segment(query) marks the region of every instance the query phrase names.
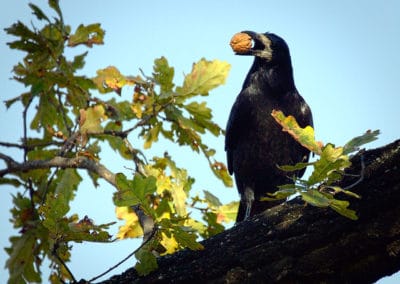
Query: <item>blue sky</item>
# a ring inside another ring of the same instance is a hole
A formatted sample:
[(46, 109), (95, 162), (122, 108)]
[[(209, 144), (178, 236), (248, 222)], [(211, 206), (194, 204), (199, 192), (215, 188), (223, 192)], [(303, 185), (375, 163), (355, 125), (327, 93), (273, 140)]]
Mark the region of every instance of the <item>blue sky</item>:
[[(213, 91), (207, 102), (214, 111), (215, 120), (224, 127), (232, 105), (252, 62), (252, 58), (235, 56), (229, 46), (230, 36), (240, 31), (274, 32), (284, 38), (290, 47), (297, 88), (312, 108), (317, 139), (339, 145), (369, 129), (381, 129), (380, 139), (367, 146), (372, 148), (387, 144), (399, 138), (400, 129), (398, 116), (400, 87), (399, 80), (400, 52), (400, 2), (396, 0), (377, 1), (320, 1), (316, 0), (296, 1), (177, 1), (119, 1), (69, 0), (61, 2), (65, 22), (75, 28), (80, 24), (101, 23), (106, 32), (105, 46), (97, 46), (90, 50), (83, 73), (94, 77), (96, 70), (113, 64), (125, 74), (137, 75), (140, 67), (146, 73), (151, 74), (154, 59), (164, 55), (175, 68), (175, 81), (178, 85), (183, 79), (183, 74), (190, 72), (191, 65), (202, 57), (227, 61), (232, 65), (230, 75), (225, 85)], [(0, 48), (1, 56), (0, 77), (2, 89), (0, 101), (16, 96), (25, 90), (17, 83), (10, 80), (12, 66), (22, 58), (22, 53), (9, 50), (5, 43), (14, 40), (2, 31), (18, 19), (28, 24), (32, 18), (26, 1), (18, 0), (1, 3), (0, 18)], [(71, 268), (77, 278), (90, 278), (102, 272), (117, 262), (137, 246), (139, 241), (129, 240), (106, 246), (92, 244), (74, 245)], [(176, 146), (161, 142), (148, 155), (161, 155), (166, 148), (176, 158), (178, 165), (188, 168), (190, 174), (196, 178), (195, 191), (206, 189), (213, 192), (225, 202), (239, 199), (235, 189), (227, 189), (213, 177), (204, 159), (189, 150), (179, 151)], [(90, 183), (86, 183), (80, 188), (72, 209), (81, 216), (88, 215), (100, 223), (114, 220), (114, 211), (111, 199), (113, 189), (103, 182), (99, 188), (93, 189)], [(22, 136), (20, 108), (14, 107), (7, 111), (2, 103), (0, 109), (2, 141), (17, 141)], [(0, 191), (0, 232), (0, 247), (8, 246), (8, 237), (14, 233), (8, 221), (11, 195), (16, 189), (3, 186)], [(217, 159), (225, 161), (223, 138), (207, 137), (208, 143), (217, 150)], [(118, 172), (129, 166), (121, 161), (107, 164), (111, 170)], [(10, 149), (1, 149), (20, 159), (21, 154)], [(113, 161), (113, 153), (110, 149), (104, 160)], [(134, 264), (132, 259), (117, 271), (121, 271)], [(2, 284), (7, 278), (7, 273), (0, 272), (0, 280)], [(47, 1), (32, 1), (44, 9)], [(6, 254), (0, 250), (0, 261), (3, 266)], [(130, 137), (133, 143), (143, 143), (134, 137)], [(71, 55), (79, 53), (81, 49), (71, 50)], [(388, 283), (396, 281), (392, 278), (380, 282)]]

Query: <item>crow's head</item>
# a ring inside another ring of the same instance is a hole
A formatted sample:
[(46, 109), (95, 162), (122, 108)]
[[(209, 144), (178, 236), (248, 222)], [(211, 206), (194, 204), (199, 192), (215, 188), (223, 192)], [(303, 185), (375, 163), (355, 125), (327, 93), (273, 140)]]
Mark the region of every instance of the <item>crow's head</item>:
[(236, 52), (237, 55), (252, 55), (268, 62), (278, 62), (284, 60), (290, 59), (289, 49), (285, 41), (280, 37), (272, 33), (257, 33), (250, 31), (244, 31), (240, 33), (246, 34), (250, 36), (252, 40), (252, 47), (244, 52)]

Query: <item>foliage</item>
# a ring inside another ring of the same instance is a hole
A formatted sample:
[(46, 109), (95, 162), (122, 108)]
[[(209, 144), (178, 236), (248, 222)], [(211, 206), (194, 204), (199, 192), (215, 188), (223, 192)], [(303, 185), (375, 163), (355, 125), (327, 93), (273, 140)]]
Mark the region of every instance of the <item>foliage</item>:
[(295, 174), (293, 176), (294, 183), (280, 186), (279, 190), (263, 198), (263, 201), (285, 199), (294, 194), (299, 194), (305, 202), (318, 207), (329, 207), (340, 214), (353, 220), (357, 219), (356, 212), (348, 208), (350, 201), (336, 199), (334, 194), (342, 193), (355, 198), (361, 198), (360, 196), (348, 190), (335, 185), (335, 183), (342, 179), (345, 169), (351, 166), (349, 154), (358, 150), (360, 146), (376, 139), (379, 134), (379, 130), (369, 131), (362, 135), (354, 138), (347, 143), (342, 147), (336, 147), (330, 143), (324, 146), (321, 142), (315, 140), (313, 127), (309, 126), (302, 128), (300, 127), (293, 116), (285, 116), (281, 111), (275, 110), (271, 114), (279, 124), (283, 127), (283, 131), (287, 132), (301, 144), (319, 157), (316, 161), (308, 163), (299, 163), (295, 165), (284, 165), (279, 167), (283, 170), (294, 173), (311, 165), (313, 170), (308, 179), (304, 180), (297, 178)]
[[(84, 67), (87, 51), (70, 59), (65, 56), (66, 50), (79, 46), (89, 48), (103, 43), (104, 32), (99, 24), (79, 25), (73, 33), (71, 27), (65, 24), (57, 0), (49, 0), (49, 5), (55, 13), (54, 17), (47, 16), (37, 5), (28, 4), (42, 27), (30, 27), (19, 21), (5, 30), (18, 39), (8, 44), (10, 48), (24, 52), (25, 58), (13, 68), (14, 79), (27, 87), (26, 92), (5, 102), (7, 109), (19, 102), (23, 107), (23, 136), (20, 144), (1, 143), (2, 146), (17, 147), (23, 151), (23, 163), (17, 163), (4, 154), (0, 153), (9, 167), (1, 172), (0, 183), (22, 188), (24, 192), (15, 194), (11, 221), (21, 234), (10, 238), (11, 246), (6, 249), (9, 255), (6, 265), (9, 270), (11, 283), (42, 282), (40, 268), (45, 258), (51, 259), (53, 270), (50, 280), (56, 283), (75, 279), (66, 265), (70, 258), (71, 242), (111, 242), (113, 237), (107, 232), (112, 223), (98, 225), (86, 215), (82, 218), (69, 211), (82, 179), (81, 173), (77, 168), (86, 169), (94, 185), (98, 186), (98, 179), (103, 178), (116, 188), (113, 199), (116, 206), (117, 217), (125, 221), (125, 225), (121, 226), (117, 235), (118, 239), (142, 237), (143, 233), (141, 222), (142, 215), (150, 218), (154, 221), (155, 232), (150, 240), (136, 252), (138, 273), (146, 274), (157, 266), (155, 251), (159, 254), (172, 253), (180, 248), (203, 249), (197, 241), (220, 232), (224, 229), (223, 224), (233, 220), (236, 213), (237, 203), (223, 205), (211, 192), (205, 190), (203, 198), (190, 192), (195, 181), (185, 169), (179, 167), (168, 153), (161, 157), (147, 159), (139, 149), (133, 147), (129, 135), (134, 132), (142, 141), (144, 150), (150, 148), (161, 139), (187, 147), (206, 158), (213, 173), (227, 186), (233, 186), (225, 165), (214, 158), (215, 150), (206, 145), (202, 138), (206, 132), (218, 137), (223, 134), (223, 129), (212, 120), (212, 112), (205, 102), (197, 99), (209, 95), (210, 91), (224, 83), (230, 68), (229, 64), (216, 60), (210, 61), (203, 59), (194, 64), (190, 73), (185, 76), (181, 87), (174, 84), (174, 69), (163, 56), (155, 60), (151, 76), (140, 75), (136, 76), (123, 75), (116, 67), (110, 66), (99, 70), (93, 79), (77, 74)], [(110, 173), (102, 164), (102, 148), (109, 146), (128, 163), (133, 163), (135, 169), (131, 176)], [(199, 220), (192, 217), (193, 210), (199, 210)], [(27, 116), (28, 112), (34, 115), (30, 121)], [(123, 99), (132, 92), (131, 98)]]

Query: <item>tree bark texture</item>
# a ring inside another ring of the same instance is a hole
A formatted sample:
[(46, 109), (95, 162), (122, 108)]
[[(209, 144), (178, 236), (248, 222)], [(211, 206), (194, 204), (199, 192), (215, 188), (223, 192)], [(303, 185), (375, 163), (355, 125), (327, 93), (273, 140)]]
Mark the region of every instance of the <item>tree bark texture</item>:
[(270, 209), (259, 215), (238, 224), (226, 231), (202, 242), (205, 249), (201, 251), (184, 250), (158, 259), (159, 269), (146, 276), (139, 277), (133, 268), (102, 283), (259, 283), (371, 283), (385, 276), (400, 270), (400, 139), (384, 147), (360, 152), (352, 158), (352, 166), (340, 184), (342, 188), (353, 183), (359, 178), (351, 175), (359, 175), (361, 171), (361, 156), (364, 161), (364, 179), (350, 190), (361, 195), (361, 199), (350, 198), (346, 196), (337, 196), (338, 199), (348, 199), (359, 217), (356, 222), (342, 216), (328, 208), (318, 208), (305, 204), (298, 198)]

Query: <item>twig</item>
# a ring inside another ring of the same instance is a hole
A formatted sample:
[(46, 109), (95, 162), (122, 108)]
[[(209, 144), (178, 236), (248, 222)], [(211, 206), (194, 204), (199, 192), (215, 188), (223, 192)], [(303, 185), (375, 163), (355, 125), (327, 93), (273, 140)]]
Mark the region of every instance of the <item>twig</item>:
[(152, 231), (147, 240), (143, 241), (143, 242), (137, 249), (132, 252), (127, 256), (119, 262), (104, 272), (97, 276), (89, 280), (88, 283), (90, 283), (94, 281), (107, 274), (119, 266), (130, 258), (137, 252), (142, 248), (153, 238), (157, 231), (157, 227), (155, 226), (154, 226)]
[(27, 157), (28, 151), (26, 148), (27, 140), (27, 114), (29, 107), (31, 104), (33, 100), (33, 95), (32, 95), (29, 100), (23, 111), (23, 136), (24, 154), (23, 158), (25, 163), (27, 161)]
[(58, 245), (58, 243), (56, 243), (53, 249), (52, 254), (60, 263), (66, 270), (70, 276), (72, 280), (73, 283), (77, 283), (77, 282), (72, 272), (66, 264), (60, 257), (57, 253)]
[(348, 190), (359, 184), (359, 183), (363, 181), (365, 172), (365, 168), (364, 157), (363, 155), (360, 156), (361, 170), (360, 177), (357, 181), (350, 185), (343, 188), (344, 190)]

